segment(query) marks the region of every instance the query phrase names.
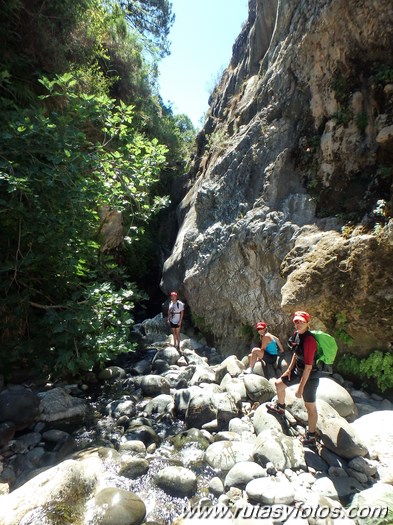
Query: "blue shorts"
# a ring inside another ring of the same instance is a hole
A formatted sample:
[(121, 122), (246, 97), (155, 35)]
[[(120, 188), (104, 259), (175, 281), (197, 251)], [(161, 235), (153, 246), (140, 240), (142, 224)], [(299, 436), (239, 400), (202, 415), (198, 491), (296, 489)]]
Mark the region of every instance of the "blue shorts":
[[(311, 372), (311, 373), (304, 388), (303, 394), (303, 398), (305, 402), (313, 403), (316, 402), (316, 393), (319, 383), (319, 377), (316, 372)], [(290, 380), (286, 375), (282, 380), (285, 385), (288, 386), (299, 384), (302, 376), (301, 370), (296, 372), (292, 371)], [(300, 376), (298, 374), (300, 371)]]

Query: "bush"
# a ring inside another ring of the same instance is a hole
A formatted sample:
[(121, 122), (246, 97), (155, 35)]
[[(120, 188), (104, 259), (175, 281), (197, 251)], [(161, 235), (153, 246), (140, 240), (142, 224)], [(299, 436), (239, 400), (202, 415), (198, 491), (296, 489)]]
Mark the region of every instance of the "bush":
[(376, 351), (365, 358), (360, 358), (351, 354), (346, 354), (337, 362), (337, 369), (340, 373), (354, 376), (354, 378), (363, 383), (365, 377), (369, 379), (383, 392), (388, 389), (393, 387), (393, 354), (388, 352)]

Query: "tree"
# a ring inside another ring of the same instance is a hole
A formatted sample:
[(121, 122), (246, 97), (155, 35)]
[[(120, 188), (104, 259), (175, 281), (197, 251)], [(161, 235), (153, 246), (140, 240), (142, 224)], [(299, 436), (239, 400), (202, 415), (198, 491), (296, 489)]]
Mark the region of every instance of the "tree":
[(120, 4), (125, 11), (128, 19), (132, 27), (141, 35), (148, 39), (154, 46), (153, 51), (157, 51), (161, 58), (169, 54), (167, 38), (171, 27), (175, 18), (172, 12), (172, 4), (167, 0), (120, 0)]
[(98, 262), (99, 207), (105, 204), (132, 217), (133, 227), (128, 229), (128, 242), (132, 243), (140, 228), (161, 206), (165, 200), (151, 197), (150, 188), (157, 180), (165, 159), (166, 148), (138, 132), (133, 125), (133, 108), (103, 96), (87, 95), (78, 91), (78, 84), (69, 73), (51, 80), (40, 79), (48, 93), (40, 98), (46, 105), (21, 108), (1, 100), (2, 126), (0, 130), (0, 201), (2, 206), (0, 240), (0, 298), (0, 316), (2, 343), (2, 371), (15, 361), (48, 370), (69, 371), (86, 370), (121, 351), (132, 350), (127, 334), (132, 326), (133, 301), (140, 296), (133, 285), (127, 284), (125, 279), (114, 280), (113, 276), (122, 274), (110, 257)]

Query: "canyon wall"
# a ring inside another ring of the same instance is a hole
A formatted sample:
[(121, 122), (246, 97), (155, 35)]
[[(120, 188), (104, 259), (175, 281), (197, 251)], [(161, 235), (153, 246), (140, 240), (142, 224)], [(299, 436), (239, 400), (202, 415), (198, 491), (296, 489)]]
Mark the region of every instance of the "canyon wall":
[(197, 151), (189, 174), (187, 192), (177, 211), (179, 231), (170, 257), (165, 261), (161, 286), (165, 292), (177, 289), (192, 315), (193, 322), (226, 354), (245, 354), (255, 336), (255, 321), (266, 320), (273, 332), (285, 339), (291, 331), (290, 313), (299, 308), (311, 312), (314, 327), (325, 329), (337, 336), (341, 351), (348, 350), (364, 355), (375, 349), (392, 350), (393, 332), (393, 294), (392, 271), (393, 240), (392, 202), (393, 146), (393, 3), (389, 0), (296, 0), (249, 0), (249, 17), (233, 47), (232, 59), (209, 101), (210, 107), (204, 126), (197, 139)]

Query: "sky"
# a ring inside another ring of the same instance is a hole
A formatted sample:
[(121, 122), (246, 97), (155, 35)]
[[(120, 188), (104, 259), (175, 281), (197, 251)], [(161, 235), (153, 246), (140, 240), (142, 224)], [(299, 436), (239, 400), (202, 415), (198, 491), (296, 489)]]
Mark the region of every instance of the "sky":
[(232, 47), (242, 27), (248, 16), (248, 0), (171, 0), (172, 8), (176, 18), (169, 35), (171, 54), (162, 60), (160, 66), (159, 90), (165, 105), (171, 104), (174, 114), (187, 114), (196, 128), (200, 129), (203, 124), (203, 117), (208, 108), (208, 99), (223, 71), (229, 64), (232, 54)]

